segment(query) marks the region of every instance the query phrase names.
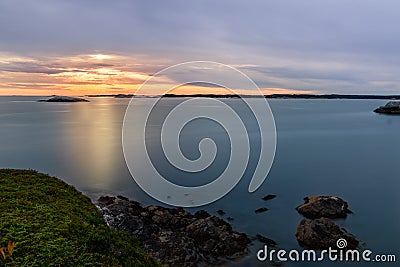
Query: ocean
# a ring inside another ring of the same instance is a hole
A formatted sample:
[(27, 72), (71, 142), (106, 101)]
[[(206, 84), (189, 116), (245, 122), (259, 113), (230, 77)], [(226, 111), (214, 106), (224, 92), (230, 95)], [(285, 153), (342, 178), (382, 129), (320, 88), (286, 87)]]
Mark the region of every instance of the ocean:
[[(249, 162), (248, 170), (235, 188), (221, 199), (205, 206), (187, 209), (193, 211), (204, 209), (218, 217), (216, 210), (223, 209), (226, 213), (223, 218), (232, 217), (234, 229), (251, 235), (262, 234), (276, 241), (280, 249), (300, 249), (295, 236), (297, 226), (303, 217), (294, 209), (309, 195), (332, 195), (340, 197), (347, 201), (353, 214), (336, 222), (360, 240), (362, 248), (369, 249), (377, 254), (395, 254), (400, 258), (400, 249), (396, 241), (400, 236), (400, 174), (400, 116), (374, 114), (371, 110), (388, 102), (384, 100), (340, 100), (274, 99), (268, 101), (274, 116), (277, 132), (277, 144), (274, 162), (267, 178), (259, 189), (252, 194), (247, 191), (254, 162)], [(41, 97), (0, 97), (0, 168), (13, 168), (34, 169), (57, 177), (74, 186), (94, 200), (102, 194), (123, 195), (147, 205), (154, 204), (163, 205), (142, 191), (132, 178), (124, 160), (121, 137), (124, 114), (130, 99), (104, 98), (90, 98), (90, 103), (52, 103), (36, 102)], [(176, 183), (193, 186), (210, 182), (222, 172), (229, 158), (229, 147), (224, 129), (217, 124), (199, 119), (183, 130), (181, 141), (183, 154), (194, 159), (199, 156), (198, 143), (203, 137), (209, 137), (216, 141), (219, 153), (210, 170), (190, 180), (185, 173), (177, 172), (165, 165), (161, 149), (150, 144), (156, 144), (159, 136), (150, 130), (148, 140), (152, 150), (153, 162), (160, 165), (160, 170)], [(263, 245), (256, 243), (251, 247), (251, 253), (242, 262), (228, 264), (242, 266), (269, 266), (264, 262), (258, 262), (255, 254)], [(163, 114), (185, 99), (166, 98), (158, 106)], [(259, 142), (257, 130), (250, 120), (249, 125), (249, 143)], [(223, 99), (239, 113), (244, 111), (240, 99)], [(323, 266), (372, 266), (371, 263), (333, 263), (325, 262)], [(155, 115), (153, 127), (160, 127), (162, 116)], [(278, 195), (274, 200), (264, 201), (261, 197), (270, 194)], [(310, 263), (286, 263), (282, 266), (309, 266)], [(268, 211), (258, 214), (253, 211), (266, 206)], [(132, 101), (149, 101), (145, 97)], [(383, 266), (397, 266), (386, 262)]]

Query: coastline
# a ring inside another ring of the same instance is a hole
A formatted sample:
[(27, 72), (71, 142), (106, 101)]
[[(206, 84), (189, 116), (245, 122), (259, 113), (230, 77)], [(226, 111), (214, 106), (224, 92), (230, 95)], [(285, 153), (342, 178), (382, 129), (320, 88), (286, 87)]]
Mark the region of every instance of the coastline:
[(57, 178), (32, 170), (0, 169), (0, 197), (2, 204), (0, 226), (0, 247), (3, 255), (0, 259), (1, 266), (67, 266), (90, 266), (159, 266), (158, 262), (144, 252), (139, 246), (137, 238), (120, 231), (107, 227), (99, 211), (89, 198), (71, 186)]
[(90, 264), (106, 266), (158, 266), (159, 262), (164, 266), (195, 266), (207, 264), (218, 265), (242, 259), (248, 254), (248, 246), (252, 241), (246, 234), (235, 232), (229, 223), (202, 210), (192, 214), (181, 208), (170, 209), (157, 206), (142, 207), (140, 203), (123, 197), (101, 197), (96, 203), (72, 186), (57, 178), (32, 170), (8, 169), (0, 169), (1, 197), (4, 206), (1, 212), (2, 220), (0, 224), (0, 248), (9, 242), (15, 242), (15, 250), (8, 256), (4, 258), (5, 265), (9, 264), (36, 263), (43, 265), (68, 263), (76, 266)]
[(193, 97), (198, 97), (221, 98), (261, 98), (263, 97), (269, 99), (352, 99), (356, 100), (357, 99), (392, 100), (400, 100), (400, 95), (369, 95), (337, 94), (280, 94), (258, 95), (250, 95), (252, 94), (245, 95), (223, 94), (224, 95), (212, 94), (167, 94), (162, 96), (158, 95), (151, 96), (128, 94), (106, 94), (104, 95), (86, 95), (86, 97), (102, 97), (125, 98), (144, 98), (165, 97), (170, 98)]
[(121, 231), (125, 231), (137, 237), (143, 250), (166, 266), (217, 266), (235, 261), (239, 261), (249, 254), (249, 246), (254, 240), (244, 233), (236, 232), (228, 222), (216, 216), (210, 214), (204, 210), (200, 210), (195, 213), (191, 213), (179, 207), (175, 208), (169, 208), (153, 205), (144, 207), (138, 202), (122, 196), (101, 196), (96, 203), (109, 227), (114, 228)]

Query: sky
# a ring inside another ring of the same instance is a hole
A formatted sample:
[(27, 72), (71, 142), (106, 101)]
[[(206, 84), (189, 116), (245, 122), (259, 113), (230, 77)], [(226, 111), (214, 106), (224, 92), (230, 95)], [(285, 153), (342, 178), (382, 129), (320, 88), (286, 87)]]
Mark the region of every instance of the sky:
[[(73, 95), (134, 93), (140, 85), (154, 74), (171, 65), (197, 60), (218, 62), (235, 67), (247, 75), (266, 93), (327, 93), (350, 94), (400, 94), (400, 15), (400, 2), (395, 0), (334, 0), (315, 0), (299, 1), (295, 0), (257, 1), (191, 1), (87, 0), (0, 0), (0, 95)], [(209, 86), (185, 86), (181, 93), (205, 92), (222, 93), (221, 88)], [(172, 83), (175, 77), (168, 77)]]

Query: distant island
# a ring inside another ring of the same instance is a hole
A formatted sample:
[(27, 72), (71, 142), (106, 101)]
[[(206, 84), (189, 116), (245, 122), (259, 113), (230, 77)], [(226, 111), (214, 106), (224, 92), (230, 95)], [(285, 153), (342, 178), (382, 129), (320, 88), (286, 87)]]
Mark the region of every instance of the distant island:
[(87, 100), (82, 98), (66, 96), (54, 96), (48, 99), (43, 99), (37, 101), (39, 102), (90, 102)]
[[(360, 95), (338, 94), (272, 94), (260, 96), (261, 95), (244, 95), (226, 94), (224, 95), (214, 94), (166, 94), (162, 96), (165, 97), (175, 98), (184, 97), (197, 97), (220, 98), (255, 98), (264, 97), (268, 99), (371, 99), (394, 100), (400, 100), (400, 95)], [(151, 96), (142, 95), (126, 94), (104, 94), (100, 95), (87, 95), (87, 97), (103, 97), (126, 98), (133, 98), (131, 97), (140, 98), (147, 98), (160, 97), (159, 95)]]
[(386, 104), (386, 105), (378, 107), (378, 108), (373, 111), (377, 113), (390, 114), (400, 114), (400, 102), (398, 101), (391, 101)]

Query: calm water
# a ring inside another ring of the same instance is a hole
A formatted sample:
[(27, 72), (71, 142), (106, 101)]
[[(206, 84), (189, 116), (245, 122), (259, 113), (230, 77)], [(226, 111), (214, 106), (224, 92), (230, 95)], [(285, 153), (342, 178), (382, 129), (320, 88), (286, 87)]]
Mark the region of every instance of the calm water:
[[(348, 201), (353, 214), (337, 222), (364, 242), (363, 246), (377, 253), (400, 255), (400, 249), (397, 241), (400, 237), (400, 196), (398, 192), (400, 187), (400, 116), (375, 115), (371, 110), (387, 101), (378, 100), (270, 100), (270, 105), (275, 117), (278, 136), (276, 157), (268, 178), (259, 190), (252, 194), (247, 193), (249, 171), (236, 188), (224, 198), (203, 208), (214, 214), (219, 208), (235, 219), (233, 223), (235, 229), (251, 234), (263, 234), (277, 241), (280, 247), (287, 249), (299, 249), (294, 233), (302, 218), (295, 210), (305, 196), (316, 194), (337, 195)], [(93, 98), (90, 103), (38, 103), (34, 97), (0, 97), (0, 168), (30, 168), (56, 176), (73, 185), (94, 199), (103, 194), (121, 194), (146, 204), (159, 204), (140, 190), (130, 176), (123, 157), (121, 143), (121, 131), (124, 112), (129, 99)], [(190, 157), (196, 157), (195, 142), (208, 134), (223, 143), (225, 134), (217, 127), (205, 127), (205, 122), (200, 121), (189, 129), (184, 140), (183, 152)], [(257, 264), (254, 252), (260, 247), (256, 243), (251, 254), (240, 266), (267, 266), (266, 262)], [(181, 100), (167, 99), (160, 104), (160, 110), (167, 110)], [(260, 198), (267, 194), (277, 194), (277, 199), (265, 202)], [(225, 101), (241, 110), (240, 100), (231, 99)], [(187, 182), (180, 173), (170, 178), (183, 184)], [(254, 210), (265, 205), (269, 210), (264, 213), (255, 215)], [(287, 263), (282, 266), (310, 266), (305, 263)], [(217, 164), (211, 172), (217, 175), (222, 169)], [(351, 266), (373, 266), (373, 264), (347, 264)], [(218, 160), (223, 163), (228, 159), (222, 155)], [(386, 263), (381, 266), (397, 266), (394, 264)], [(329, 266), (344, 266), (342, 262)], [(157, 156), (157, 147), (153, 152)]]

